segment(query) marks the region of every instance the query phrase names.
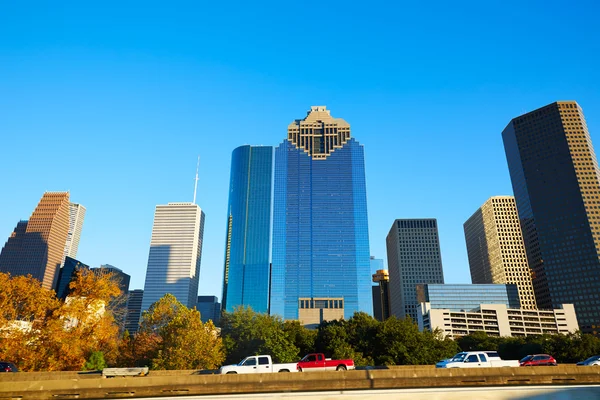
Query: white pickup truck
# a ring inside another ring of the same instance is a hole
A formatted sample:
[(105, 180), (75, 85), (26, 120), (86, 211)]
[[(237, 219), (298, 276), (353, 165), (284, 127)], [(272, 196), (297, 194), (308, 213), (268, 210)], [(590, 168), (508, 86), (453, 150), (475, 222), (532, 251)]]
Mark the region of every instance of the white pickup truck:
[(298, 363), (291, 363), (273, 364), (272, 359), (270, 355), (259, 355), (257, 356), (249, 356), (236, 365), (222, 366), (217, 373), (222, 374), (248, 374), (261, 373), (284, 372), (298, 372)]
[(519, 367), (519, 360), (502, 360), (496, 351), (472, 351), (470, 352), (461, 352), (449, 359), (437, 363), (435, 368), (471, 368), (494, 367)]

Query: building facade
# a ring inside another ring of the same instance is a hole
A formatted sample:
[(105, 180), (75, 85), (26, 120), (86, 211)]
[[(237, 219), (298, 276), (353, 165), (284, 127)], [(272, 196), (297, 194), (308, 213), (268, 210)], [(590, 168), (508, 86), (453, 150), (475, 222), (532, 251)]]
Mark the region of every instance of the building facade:
[(561, 304), (574, 304), (581, 331), (600, 334), (600, 181), (597, 161), (582, 110), (575, 101), (559, 101), (513, 119), (502, 132), (506, 155), (529, 263), (533, 273), (533, 282), (538, 308), (556, 308)]
[(239, 306), (251, 307), (256, 312), (265, 313), (269, 311), (270, 249), (273, 148), (269, 146), (241, 146), (234, 150), (232, 156), (227, 224), (223, 292), (223, 308), (230, 312)]
[(10, 273), (14, 275), (25, 275), (30, 274), (41, 282), (43, 287), (49, 289), (55, 289), (58, 280), (59, 270), (63, 262), (64, 250), (69, 232), (69, 192), (45, 192), (30, 218), (26, 223), (21, 221), (18, 225), (0, 254), (0, 271)]
[(168, 293), (174, 295), (178, 301), (190, 308), (196, 306), (198, 291), (204, 227), (204, 213), (199, 206), (193, 203), (170, 203), (166, 205), (157, 205), (155, 213), (143, 296), (142, 311), (146, 310), (155, 302)]
[(371, 275), (377, 274), (377, 271), (384, 270), (385, 270), (384, 261), (383, 259), (379, 259), (374, 257), (375, 256), (371, 256), (370, 259), (370, 271)]
[(444, 280), (441, 257), (437, 221), (436, 219), (396, 219), (393, 224), (387, 236), (386, 241), (389, 274), (390, 280), (389, 286), (390, 294), (390, 313), (399, 318), (405, 318), (409, 316), (416, 322), (419, 303), (418, 305), (416, 293), (416, 285), (424, 283), (443, 284)]
[(433, 309), (449, 309), (453, 311), (467, 311), (478, 308), (482, 304), (502, 304), (509, 308), (521, 308), (520, 299), (517, 285), (511, 284), (417, 284), (417, 303), (429, 303)]
[(56, 288), (56, 293), (58, 298), (65, 300), (70, 292), (69, 284), (73, 280), (75, 272), (78, 268), (90, 269), (89, 266), (81, 262), (76, 259), (66, 256), (62, 268), (60, 268), (58, 282)]
[(86, 209), (83, 205), (75, 203), (69, 203), (69, 228), (66, 245), (64, 251), (64, 257), (76, 258), (82, 230)]
[(428, 303), (421, 303), (418, 315), (418, 323), (420, 331), (427, 330), (431, 331), (438, 329), (442, 331), (444, 335), (453, 338), (468, 335), (477, 332), (483, 332), (490, 336), (502, 337), (550, 334), (564, 334), (575, 333), (579, 328), (573, 304), (566, 304), (554, 310), (534, 310), (518, 308), (514, 309), (507, 308), (505, 304), (481, 304), (478, 308), (468, 311), (453, 311), (449, 309), (435, 309)]
[(306, 324), (315, 324), (323, 320), (341, 317), (350, 318), (357, 310), (372, 314), (372, 303), (370, 277), (370, 261), (364, 157), (363, 147), (350, 134), (350, 125), (345, 121), (331, 116), (329, 110), (322, 106), (313, 106), (305, 119), (293, 121), (289, 126), (287, 138), (275, 149), (273, 233), (272, 266), (270, 312), (286, 319), (301, 319)]
[(120, 269), (116, 267), (109, 264), (105, 264), (93, 269), (98, 273), (106, 274), (108, 273), (112, 273), (115, 279), (119, 286), (122, 295), (128, 295), (130, 282), (130, 275), (124, 272)]
[(380, 321), (384, 321), (390, 317), (390, 309), (389, 286), (389, 274), (387, 270), (376, 270), (376, 273), (372, 275), (373, 282), (377, 284), (376, 286), (372, 286), (373, 306), (373, 314), (374, 318)]
[(205, 323), (212, 320), (214, 324), (218, 326), (220, 319), (221, 312), (222, 306), (219, 302), (217, 296), (198, 296), (197, 303), (197, 308), (200, 313), (202, 322)]
[(142, 304), (144, 290), (136, 289), (129, 291), (127, 298), (127, 312), (125, 322), (125, 328), (130, 334), (134, 334), (138, 331), (141, 320)]
[(514, 197), (510, 196), (494, 196), (487, 200), (463, 225), (466, 242), (472, 282), (476, 284), (514, 284), (518, 286), (521, 308), (528, 309), (533, 309), (537, 308), (532, 282), (531, 273), (528, 263), (520, 224)]

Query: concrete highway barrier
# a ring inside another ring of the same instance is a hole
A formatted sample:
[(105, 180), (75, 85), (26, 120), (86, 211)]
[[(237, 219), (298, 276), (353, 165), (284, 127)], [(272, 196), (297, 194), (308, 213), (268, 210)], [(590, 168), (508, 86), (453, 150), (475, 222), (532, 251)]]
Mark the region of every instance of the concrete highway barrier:
[(587, 385), (600, 384), (600, 368), (569, 366), (546, 367), (448, 369), (437, 369), (426, 366), (409, 367), (338, 372), (329, 372), (232, 375), (207, 375), (197, 371), (151, 371), (147, 377), (127, 377), (103, 378), (97, 374), (82, 374), (75, 372), (29, 373), (8, 373), (0, 375), (0, 399), (42, 400), (157, 397), (183, 395), (203, 395), (293, 392), (373, 390), (416, 388), (445, 388), (499, 386), (558, 385)]

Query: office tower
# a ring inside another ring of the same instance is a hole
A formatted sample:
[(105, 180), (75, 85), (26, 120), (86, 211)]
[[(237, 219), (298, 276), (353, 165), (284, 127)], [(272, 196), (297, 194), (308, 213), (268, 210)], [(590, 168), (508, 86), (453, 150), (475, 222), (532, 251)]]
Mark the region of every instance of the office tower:
[(221, 312), (221, 303), (218, 302), (218, 298), (215, 296), (198, 296), (197, 303), (197, 309), (200, 313), (202, 322), (205, 323), (212, 320), (215, 325), (219, 324)]
[(504, 304), (507, 308), (516, 309), (521, 308), (518, 286), (514, 284), (418, 284), (416, 287), (418, 304), (429, 303), (433, 309), (448, 309), (452, 311), (467, 311), (477, 308), (481, 304)]
[(63, 300), (69, 295), (70, 291), (69, 284), (73, 280), (75, 272), (78, 268), (91, 269), (88, 265), (84, 264), (77, 260), (68, 256), (67, 256), (64, 261), (63, 267), (59, 271), (59, 276), (57, 285), (56, 289), (57, 297)]
[(525, 244), (529, 265), (533, 272), (533, 282), (538, 308), (557, 308), (560, 304), (573, 303), (581, 330), (590, 333), (600, 333), (600, 185), (597, 161), (581, 108), (575, 101), (560, 101), (513, 119), (502, 132), (507, 160)]
[(229, 313), (239, 306), (251, 307), (254, 311), (262, 313), (268, 312), (270, 265), (270, 245), (273, 148), (268, 146), (240, 146), (233, 151), (232, 156), (227, 225), (223, 294), (223, 308)]
[(387, 270), (376, 270), (376, 273), (372, 275), (372, 280), (378, 285), (372, 287), (373, 305), (373, 314), (374, 318), (380, 321), (386, 320), (390, 315), (389, 286), (389, 274)]
[(393, 224), (386, 238), (388, 265), (390, 281), (389, 285), (390, 295), (390, 313), (399, 318), (411, 317), (413, 321), (417, 321), (417, 313), (419, 305), (417, 301), (416, 290), (416, 285), (424, 283), (444, 283), (437, 223), (437, 219), (397, 219)]
[(281, 316), (285, 319), (297, 319), (310, 326), (329, 319), (350, 318), (357, 310), (372, 314), (372, 302), (370, 278), (369, 245), (364, 158), (363, 146), (350, 136), (350, 125), (344, 120), (332, 117), (324, 106), (313, 106), (305, 119), (293, 121), (288, 127), (287, 137), (275, 150), (274, 200), (272, 266), (270, 312)]
[(105, 274), (108, 273), (112, 273), (115, 279), (118, 283), (122, 295), (127, 295), (129, 291), (130, 275), (126, 274), (120, 269), (116, 267), (109, 264), (105, 264), (97, 268), (93, 268), (96, 272)]
[(83, 205), (74, 203), (69, 203), (69, 228), (67, 240), (64, 251), (64, 257), (68, 257), (75, 258), (77, 254), (86, 209)]
[(25, 275), (30, 274), (35, 278), (41, 281), (44, 288), (54, 289), (57, 282), (59, 269), (63, 261), (63, 256), (69, 228), (69, 192), (45, 192), (26, 225), (23, 221), (19, 223), (10, 238), (0, 256), (0, 271), (10, 273), (14, 275)]
[(154, 221), (145, 282), (142, 309), (144, 311), (169, 292), (176, 297), (178, 301), (190, 308), (196, 306), (199, 281), (204, 224), (204, 213), (196, 203), (184, 202), (186, 203), (170, 203), (166, 205), (157, 205), (155, 210)]
[(125, 329), (131, 334), (135, 334), (138, 330), (140, 321), (142, 306), (142, 302), (144, 290), (136, 289), (129, 291), (127, 299), (127, 313), (125, 323)]
[(464, 230), (472, 281), (475, 284), (516, 284), (518, 288), (521, 306), (525, 309), (536, 309), (536, 304), (531, 276), (531, 271), (529, 267), (514, 197), (510, 196), (495, 196), (488, 199), (464, 224)]

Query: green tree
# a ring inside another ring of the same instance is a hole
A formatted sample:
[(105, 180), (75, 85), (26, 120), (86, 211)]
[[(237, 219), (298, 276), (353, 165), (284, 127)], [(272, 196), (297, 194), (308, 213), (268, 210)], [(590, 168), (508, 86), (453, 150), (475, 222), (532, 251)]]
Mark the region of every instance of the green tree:
[(202, 323), (199, 312), (195, 309), (190, 309), (182, 304), (171, 294), (167, 294), (151, 306), (149, 310), (143, 315), (139, 333), (130, 341), (128, 349), (136, 359), (136, 363), (140, 362), (139, 356), (143, 356), (145, 361), (151, 360), (150, 365), (152, 369), (214, 369), (221, 365), (224, 359), (224, 349), (222, 340), (212, 322)]
[(94, 351), (96, 352), (93, 352), (88, 360), (84, 365), (84, 370), (103, 370), (107, 366), (105, 361), (103, 352), (99, 351)]
[(293, 340), (284, 330), (284, 324), (280, 317), (257, 313), (248, 307), (238, 307), (232, 313), (225, 312), (221, 319), (221, 332), (226, 350), (226, 363), (236, 363), (247, 356), (263, 354), (269, 354), (275, 362), (293, 362), (299, 359), (299, 349), (294, 344)]
[(283, 329), (289, 339), (299, 350), (299, 357), (302, 357), (307, 354), (315, 352), (315, 342), (317, 335), (317, 329), (308, 329), (295, 320), (289, 320), (284, 322)]

